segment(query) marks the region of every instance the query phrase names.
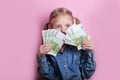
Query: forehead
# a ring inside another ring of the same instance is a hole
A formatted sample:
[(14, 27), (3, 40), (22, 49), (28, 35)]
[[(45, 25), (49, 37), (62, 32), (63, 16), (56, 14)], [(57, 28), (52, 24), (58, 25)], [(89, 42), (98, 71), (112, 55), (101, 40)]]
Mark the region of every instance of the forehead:
[(73, 20), (72, 16), (65, 14), (67, 15), (62, 15), (58, 16), (51, 21), (53, 22), (51, 23), (56, 24), (69, 23), (71, 24), (73, 21)]

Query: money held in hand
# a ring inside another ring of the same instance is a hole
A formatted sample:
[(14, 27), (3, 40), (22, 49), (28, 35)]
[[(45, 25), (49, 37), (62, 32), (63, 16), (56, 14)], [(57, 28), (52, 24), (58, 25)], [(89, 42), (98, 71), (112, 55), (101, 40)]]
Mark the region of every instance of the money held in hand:
[[(73, 45), (77, 47), (79, 51), (81, 48), (82, 50), (81, 44), (83, 40), (89, 40), (90, 38), (90, 36), (86, 34), (83, 28), (83, 26), (84, 25), (80, 24), (75, 25), (77, 24), (73, 24), (71, 27), (66, 30), (66, 34), (65, 39), (64, 39), (66, 44)], [(69, 39), (69, 43), (68, 41)], [(67, 40), (67, 41), (66, 42), (66, 40)]]
[(56, 55), (64, 43), (63, 39), (64, 39), (65, 36), (66, 35), (61, 32), (57, 30), (53, 29), (47, 29), (49, 30), (44, 30), (42, 31), (43, 39), (43, 44), (47, 44), (51, 46), (52, 48), (50, 52), (47, 53), (50, 54), (54, 56), (56, 56)]
[(81, 48), (82, 50), (81, 44), (83, 40), (89, 40), (90, 38), (90, 36), (86, 34), (83, 28), (83, 25), (81, 24), (73, 24), (73, 25), (69, 27), (66, 31), (66, 35), (59, 31), (54, 29), (42, 30), (43, 42), (43, 44), (47, 44), (51, 46), (52, 48), (50, 52), (47, 53), (50, 54), (54, 56), (56, 56), (58, 52), (64, 43), (65, 44), (72, 45), (77, 47), (79, 51)]

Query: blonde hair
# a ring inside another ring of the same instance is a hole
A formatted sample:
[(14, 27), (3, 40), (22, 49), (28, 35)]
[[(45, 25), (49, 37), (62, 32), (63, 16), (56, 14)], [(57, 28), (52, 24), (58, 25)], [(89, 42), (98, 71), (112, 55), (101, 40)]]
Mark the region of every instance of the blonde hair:
[(47, 25), (44, 26), (44, 30), (46, 30), (50, 27), (48, 26), (52, 26), (53, 22), (53, 18), (54, 19), (59, 16), (62, 15), (66, 15), (66, 14), (71, 16), (71, 17), (75, 19), (77, 25), (78, 23), (79, 25), (80, 21), (78, 18), (74, 17), (73, 16), (71, 11), (65, 8), (58, 8), (54, 10), (53, 10), (50, 15), (49, 18), (49, 22), (45, 24)]

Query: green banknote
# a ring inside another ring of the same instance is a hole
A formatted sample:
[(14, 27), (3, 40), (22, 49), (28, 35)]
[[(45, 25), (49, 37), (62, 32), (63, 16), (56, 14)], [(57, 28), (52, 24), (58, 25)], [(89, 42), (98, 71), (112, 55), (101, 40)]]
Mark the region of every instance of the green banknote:
[[(64, 40), (65, 40), (66, 45), (67, 44), (76, 46), (78, 49), (78, 50), (82, 49), (81, 44), (84, 40), (88, 40), (89, 38), (89, 37), (85, 32), (83, 28), (83, 25), (81, 24), (75, 25), (77, 24), (73, 24), (71, 27), (66, 30), (66, 34), (67, 33)], [(69, 39), (69, 43), (68, 41)], [(66, 36), (67, 36), (67, 37), (66, 38)], [(66, 42), (66, 40), (67, 40), (67, 41)]]
[(43, 40), (43, 44), (47, 44), (51, 46), (52, 48), (50, 52), (47, 53), (55, 56), (56, 56), (58, 52), (62, 46), (64, 42), (63, 40), (65, 36), (63, 33), (57, 30), (53, 29), (49, 29), (47, 30), (43, 30), (42, 32)]

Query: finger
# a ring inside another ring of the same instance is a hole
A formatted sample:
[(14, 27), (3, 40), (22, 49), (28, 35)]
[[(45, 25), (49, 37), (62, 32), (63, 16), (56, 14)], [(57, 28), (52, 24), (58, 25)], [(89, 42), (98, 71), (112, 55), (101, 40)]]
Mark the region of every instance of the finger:
[(48, 47), (52, 47), (50, 45), (46, 44), (43, 46)]
[(83, 43), (81, 44), (87, 46), (94, 45), (92, 43)]
[(46, 51), (42, 54), (48, 54), (48, 51)]
[(42, 49), (41, 54), (48, 54), (49, 51), (45, 50), (43, 50)]
[(44, 49), (49, 50), (53, 49), (50, 47), (45, 47)]
[(83, 43), (80, 45), (85, 46), (92, 46), (94, 45), (90, 43), (84, 44)]
[(86, 44), (86, 41), (83, 41), (82, 44)]
[(85, 48), (90, 47), (94, 48), (93, 47), (93, 45), (84, 45)]
[(44, 47), (44, 50), (49, 51), (53, 48), (51, 47)]
[(41, 45), (40, 48), (43, 49), (45, 48), (45, 45)]
[(82, 44), (82, 45), (84, 48), (89, 47), (95, 47), (91, 44)]
[(51, 50), (51, 47), (47, 47), (43, 46), (40, 48), (40, 52), (45, 53), (47, 50), (47, 52)]
[(44, 46), (47, 48), (51, 48), (51, 46)]
[(86, 47), (85, 49), (91, 50), (95, 49), (91, 47)]
[(85, 49), (85, 45), (81, 44), (83, 45), (81, 45), (83, 49)]
[(52, 47), (48, 45), (44, 46), (45, 49), (51, 49)]
[(44, 45), (39, 48), (44, 50), (45, 49), (51, 49), (51, 46), (48, 46)]
[(90, 45), (91, 46), (85, 46), (83, 47), (88, 49), (90, 48), (91, 49), (95, 48), (94, 47)]
[(89, 44), (87, 43), (93, 44), (93, 41), (89, 40), (85, 40), (81, 43), (85, 44)]

